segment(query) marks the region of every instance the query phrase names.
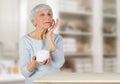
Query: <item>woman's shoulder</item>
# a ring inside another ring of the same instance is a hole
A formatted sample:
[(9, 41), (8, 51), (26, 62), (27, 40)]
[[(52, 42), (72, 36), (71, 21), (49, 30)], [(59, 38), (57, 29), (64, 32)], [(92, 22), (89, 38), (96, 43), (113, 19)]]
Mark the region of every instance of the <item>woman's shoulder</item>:
[(31, 41), (32, 41), (28, 35), (23, 35), (25, 36), (21, 37), (20, 42), (25, 43), (31, 43)]
[(32, 44), (32, 40), (26, 35), (25, 35), (23, 36), (22, 36), (19, 42), (19, 45), (23, 45), (27, 48), (30, 49), (30, 48)]
[(25, 35), (21, 37), (21, 40), (25, 41), (26, 40), (30, 40), (29, 36), (27, 35)]

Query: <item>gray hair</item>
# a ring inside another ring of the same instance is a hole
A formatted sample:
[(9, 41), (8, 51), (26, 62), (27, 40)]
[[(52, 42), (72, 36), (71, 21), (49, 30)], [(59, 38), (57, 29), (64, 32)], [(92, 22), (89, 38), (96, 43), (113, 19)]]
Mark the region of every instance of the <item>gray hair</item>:
[(34, 7), (31, 11), (30, 16), (30, 17), (31, 22), (34, 18), (35, 16), (35, 13), (43, 9), (47, 9), (50, 10), (50, 11), (53, 15), (52, 9), (49, 5), (43, 4), (38, 4), (38, 5)]

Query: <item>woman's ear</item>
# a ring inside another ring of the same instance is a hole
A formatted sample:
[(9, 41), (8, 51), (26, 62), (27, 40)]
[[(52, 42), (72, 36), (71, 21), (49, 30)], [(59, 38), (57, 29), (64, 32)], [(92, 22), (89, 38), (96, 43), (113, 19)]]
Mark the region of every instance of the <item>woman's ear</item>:
[(37, 23), (35, 19), (33, 19), (32, 22), (35, 27), (37, 26)]

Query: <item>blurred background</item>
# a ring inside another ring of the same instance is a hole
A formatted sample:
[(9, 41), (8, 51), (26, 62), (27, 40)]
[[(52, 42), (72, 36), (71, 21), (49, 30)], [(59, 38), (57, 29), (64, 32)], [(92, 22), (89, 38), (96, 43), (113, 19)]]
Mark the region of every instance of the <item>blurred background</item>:
[(40, 3), (45, 3), (49, 4), (52, 8), (54, 13), (54, 19), (59, 18), (60, 22), (60, 24), (56, 30), (55, 29), (55, 33), (62, 35), (64, 43), (63, 48), (64, 46), (64, 52), (66, 61), (63, 67), (62, 66), (62, 71), (67, 72), (79, 72), (84, 73), (88, 72), (92, 73), (93, 72), (101, 73), (106, 72), (120, 72), (120, 9), (120, 0), (0, 0), (0, 84), (12, 84), (24, 84), (24, 78), (20, 73), (19, 66), (18, 68), (19, 63), (18, 52), (19, 39), (23, 36), (29, 32), (30, 32), (35, 29), (34, 28), (29, 19), (29, 14), (31, 9), (36, 5)]

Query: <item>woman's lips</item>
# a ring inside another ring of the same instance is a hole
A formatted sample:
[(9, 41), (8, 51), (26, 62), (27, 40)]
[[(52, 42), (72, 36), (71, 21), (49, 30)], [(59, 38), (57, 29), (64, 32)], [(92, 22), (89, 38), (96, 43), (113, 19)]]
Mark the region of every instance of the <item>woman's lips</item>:
[(45, 22), (45, 24), (50, 24), (50, 22)]

